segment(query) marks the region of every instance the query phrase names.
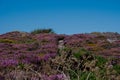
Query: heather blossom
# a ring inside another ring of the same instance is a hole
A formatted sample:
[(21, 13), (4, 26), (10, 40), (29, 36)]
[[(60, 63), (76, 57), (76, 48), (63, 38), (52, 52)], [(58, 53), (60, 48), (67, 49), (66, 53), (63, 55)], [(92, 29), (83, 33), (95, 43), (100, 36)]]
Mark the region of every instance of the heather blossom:
[(0, 63), (1, 61), (0, 65), (4, 67), (6, 67), (18, 65), (18, 61), (13, 59), (4, 59), (6, 60), (1, 60)]

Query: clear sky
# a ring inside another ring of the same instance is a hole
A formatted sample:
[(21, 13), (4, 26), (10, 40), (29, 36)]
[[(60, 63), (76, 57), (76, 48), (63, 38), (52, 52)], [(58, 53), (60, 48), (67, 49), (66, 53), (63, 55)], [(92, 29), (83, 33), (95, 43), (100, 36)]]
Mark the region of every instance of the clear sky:
[(25, 31), (29, 32), (35, 29), (42, 28), (52, 28), (56, 33), (65, 34), (85, 33), (88, 32), (119, 32), (120, 34), (120, 0), (0, 0), (0, 34), (5, 33), (11, 31), (17, 30), (21, 31)]

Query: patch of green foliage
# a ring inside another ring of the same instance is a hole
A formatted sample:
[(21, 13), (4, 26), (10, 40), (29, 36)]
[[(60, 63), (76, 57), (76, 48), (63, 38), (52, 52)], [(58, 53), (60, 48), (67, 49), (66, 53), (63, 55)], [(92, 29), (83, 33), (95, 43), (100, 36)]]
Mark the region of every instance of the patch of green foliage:
[(73, 70), (69, 70), (70, 79), (73, 80), (77, 80), (77, 78), (79, 75), (77, 77), (77, 72), (76, 72)]
[(72, 55), (74, 55), (74, 57), (79, 58), (84, 55), (86, 54), (90, 54), (91, 53), (83, 48), (80, 48), (82, 49), (78, 49), (80, 50)]
[(74, 72), (76, 71), (71, 71), (69, 72), (70, 76), (70, 79), (73, 80), (79, 80), (77, 79), (82, 80), (96, 80), (96, 76), (94, 72), (85, 71), (87, 72), (80, 71)]
[(95, 73), (91, 72), (82, 72), (80, 76), (80, 80), (96, 80), (96, 78)]
[(108, 60), (101, 56), (96, 56), (94, 57), (98, 60), (97, 61), (96, 65), (99, 67), (103, 67)]
[(19, 65), (18, 65), (20, 69), (24, 69), (25, 65), (23, 63), (19, 63)]
[(0, 43), (15, 43), (17, 42), (9, 39), (0, 39)]
[(117, 73), (120, 74), (120, 65), (118, 64), (113, 66), (114, 70), (116, 70)]
[(17, 43), (19, 43), (30, 44), (36, 41), (37, 40), (31, 39), (28, 39), (24, 40), (22, 42), (22, 40)]

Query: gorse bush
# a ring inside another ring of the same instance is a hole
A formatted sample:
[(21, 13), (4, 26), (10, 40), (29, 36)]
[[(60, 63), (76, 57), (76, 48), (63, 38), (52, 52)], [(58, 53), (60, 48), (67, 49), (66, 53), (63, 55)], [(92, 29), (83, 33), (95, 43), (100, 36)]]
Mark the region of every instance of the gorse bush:
[(36, 29), (31, 32), (31, 34), (35, 34), (44, 33), (54, 33), (54, 31), (50, 28), (48, 29)]

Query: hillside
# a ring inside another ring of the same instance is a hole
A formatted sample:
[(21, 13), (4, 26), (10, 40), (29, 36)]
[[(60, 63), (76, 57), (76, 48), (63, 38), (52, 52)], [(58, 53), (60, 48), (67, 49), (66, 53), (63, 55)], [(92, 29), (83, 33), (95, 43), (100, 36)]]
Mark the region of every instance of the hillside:
[(64, 35), (66, 34), (45, 33), (34, 34), (25, 32), (14, 31), (5, 34), (1, 34), (0, 37), (0, 80), (119, 80), (120, 78), (120, 34), (116, 33), (108, 32), (101, 33), (97, 32), (82, 34)]

